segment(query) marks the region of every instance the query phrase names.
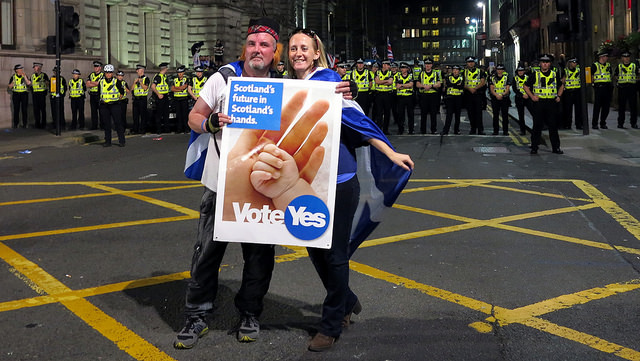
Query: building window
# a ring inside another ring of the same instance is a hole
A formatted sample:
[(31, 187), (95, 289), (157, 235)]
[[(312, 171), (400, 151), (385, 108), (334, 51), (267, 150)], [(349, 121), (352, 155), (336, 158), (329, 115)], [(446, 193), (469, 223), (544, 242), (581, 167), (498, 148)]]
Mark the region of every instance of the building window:
[(441, 43), (438, 42), (432, 42), (432, 48), (437, 49), (439, 48), (439, 44)]
[(427, 18), (422, 18), (421, 21), (422, 25), (428, 25), (429, 23), (429, 19)]
[(440, 34), (439, 30), (435, 29), (437, 30), (433, 30), (432, 32), (432, 36), (439, 36), (439, 32)]
[(453, 16), (451, 19), (451, 24), (455, 24), (456, 20), (455, 16), (454, 18)]
[(409, 7), (405, 7), (404, 9), (404, 13), (407, 14), (409, 14)]
[(432, 6), (432, 12), (438, 12), (439, 10), (439, 6)]
[(421, 13), (424, 14), (427, 12), (427, 7), (423, 6), (421, 9)]
[(14, 23), (15, 19), (14, 4), (14, 0), (0, 0), (0, 19), (2, 19), (0, 26), (0, 49), (15, 49), (15, 42)]
[(438, 25), (438, 18), (432, 18), (431, 21), (433, 25)]
[(422, 44), (422, 48), (425, 49), (429, 49), (431, 44), (430, 42), (423, 42)]
[(422, 30), (422, 37), (426, 37), (430, 36), (431, 31), (429, 30)]
[(434, 54), (433, 59), (433, 61), (438, 62), (440, 61), (440, 55), (438, 54)]

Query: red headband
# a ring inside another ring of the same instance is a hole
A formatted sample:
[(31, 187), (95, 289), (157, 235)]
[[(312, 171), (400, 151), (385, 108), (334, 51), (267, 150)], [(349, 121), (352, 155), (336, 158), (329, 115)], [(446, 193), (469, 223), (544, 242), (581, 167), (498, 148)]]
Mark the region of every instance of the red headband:
[(276, 41), (279, 41), (279, 37), (277, 32), (273, 29), (270, 27), (263, 25), (253, 25), (248, 28), (248, 35), (256, 33), (267, 33), (271, 35), (275, 38)]

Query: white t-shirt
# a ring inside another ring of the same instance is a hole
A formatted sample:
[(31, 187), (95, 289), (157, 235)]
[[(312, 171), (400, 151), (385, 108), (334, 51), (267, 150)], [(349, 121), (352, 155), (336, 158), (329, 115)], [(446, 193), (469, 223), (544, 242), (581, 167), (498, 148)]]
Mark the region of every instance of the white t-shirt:
[[(200, 96), (214, 113), (221, 112), (224, 108), (226, 89), (227, 85), (223, 77), (220, 73), (214, 73), (205, 83), (204, 87), (200, 92)], [(219, 164), (219, 156), (216, 150), (215, 140), (220, 146), (222, 131), (215, 134), (210, 134), (209, 143), (201, 181), (203, 185), (212, 190), (217, 191)]]

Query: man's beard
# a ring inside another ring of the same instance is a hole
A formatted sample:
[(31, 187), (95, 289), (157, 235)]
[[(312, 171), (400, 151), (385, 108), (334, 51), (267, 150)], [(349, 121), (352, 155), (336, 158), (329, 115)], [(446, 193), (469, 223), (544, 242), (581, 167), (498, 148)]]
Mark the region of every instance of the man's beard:
[[(266, 69), (270, 65), (266, 64), (266, 63), (263, 58), (255, 57), (249, 60), (249, 67), (254, 70), (258, 70), (261, 71)], [(254, 62), (255, 59), (258, 59), (262, 62)]]

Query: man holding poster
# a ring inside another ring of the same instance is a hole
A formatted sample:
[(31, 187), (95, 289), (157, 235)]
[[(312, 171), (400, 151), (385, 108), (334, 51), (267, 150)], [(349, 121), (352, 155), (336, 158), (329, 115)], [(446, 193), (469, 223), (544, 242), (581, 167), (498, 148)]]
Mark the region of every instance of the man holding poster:
[[(231, 122), (230, 116), (222, 113), (226, 94), (227, 78), (231, 76), (249, 77), (253, 79), (269, 77), (270, 68), (278, 63), (282, 47), (278, 42), (278, 24), (270, 19), (264, 18), (250, 21), (247, 38), (240, 61), (229, 64), (223, 67), (206, 82), (195, 105), (189, 116), (189, 125), (192, 131), (187, 157), (185, 173), (189, 178), (201, 180), (205, 187), (200, 208), (200, 219), (198, 227), (198, 234), (191, 266), (191, 279), (188, 283), (185, 304), (186, 324), (178, 334), (173, 346), (179, 349), (192, 348), (197, 342), (199, 338), (208, 332), (207, 318), (212, 312), (218, 286), (218, 271), (226, 249), (227, 242), (213, 242), (214, 217), (218, 179), (219, 145), (221, 141), (220, 127)], [(248, 342), (256, 340), (259, 334), (259, 325), (258, 318), (263, 308), (263, 299), (268, 289), (274, 264), (274, 245), (242, 243), (244, 263), (242, 284), (235, 299), (235, 304), (241, 315), (241, 321), (237, 331), (237, 339), (242, 342)], [(351, 98), (349, 83), (340, 83), (334, 89), (346, 98)], [(300, 109), (284, 107), (282, 115), (291, 114), (292, 119)], [(242, 143), (251, 147), (256, 145), (257, 139), (247, 139)], [(274, 141), (278, 141), (282, 135), (272, 134)], [(315, 123), (319, 119), (308, 119)]]

